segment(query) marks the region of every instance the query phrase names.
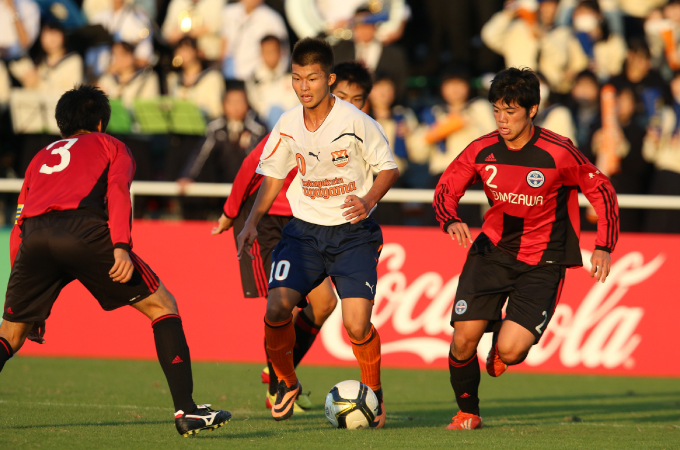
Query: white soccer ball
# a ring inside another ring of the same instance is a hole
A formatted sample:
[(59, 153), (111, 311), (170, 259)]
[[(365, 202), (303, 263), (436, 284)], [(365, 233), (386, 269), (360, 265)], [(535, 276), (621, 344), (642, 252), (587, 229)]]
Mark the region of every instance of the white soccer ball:
[(325, 412), (326, 416), (332, 425), (336, 428), (358, 429), (365, 428), (369, 428), (370, 423), (372, 423), (378, 413), (379, 405), (377, 397), (373, 391), (366, 385), (358, 381), (352, 380), (337, 383), (326, 396), (325, 405)]

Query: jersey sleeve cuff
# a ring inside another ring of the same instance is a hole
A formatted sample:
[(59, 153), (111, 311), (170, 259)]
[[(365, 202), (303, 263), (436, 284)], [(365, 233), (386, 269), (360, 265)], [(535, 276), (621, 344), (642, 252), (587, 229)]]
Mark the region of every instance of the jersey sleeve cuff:
[(128, 252), (132, 251), (131, 250), (131, 246), (127, 243), (123, 243), (122, 242), (114, 244), (114, 249), (118, 248), (126, 250)]
[(609, 247), (597, 245), (595, 247), (596, 250), (601, 250), (610, 253), (612, 252), (612, 249)]
[(443, 231), (446, 233), (448, 233), (448, 228), (452, 223), (461, 222), (461, 220), (454, 218), (452, 219), (450, 219), (443, 224)]

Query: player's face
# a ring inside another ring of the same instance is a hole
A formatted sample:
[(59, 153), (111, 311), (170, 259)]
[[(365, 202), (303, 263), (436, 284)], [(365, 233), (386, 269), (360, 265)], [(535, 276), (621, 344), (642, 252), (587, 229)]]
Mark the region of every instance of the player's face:
[(509, 105), (501, 100), (493, 104), (494, 115), (497, 127), (504, 140), (511, 142), (516, 139), (531, 126), (531, 118), (537, 113), (538, 105), (532, 106), (527, 114), (527, 109), (515, 103)]
[(330, 87), (335, 80), (335, 74), (326, 75), (318, 63), (302, 66), (292, 63), (292, 85), (300, 101), (305, 108), (312, 109), (318, 106), (330, 93)]
[(362, 109), (366, 100), (363, 89), (355, 83), (349, 83), (346, 81), (339, 81), (332, 93), (340, 99), (353, 104), (357, 109)]

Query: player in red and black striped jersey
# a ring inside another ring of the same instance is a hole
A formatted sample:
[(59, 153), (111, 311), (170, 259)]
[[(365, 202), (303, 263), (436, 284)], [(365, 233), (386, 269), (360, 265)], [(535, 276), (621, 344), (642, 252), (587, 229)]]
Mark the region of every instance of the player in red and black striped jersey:
[[(473, 183), (481, 180), (490, 205), (481, 232), (471, 247), (459, 281), (451, 321), (454, 331), (449, 358), (451, 382), (460, 411), (453, 419), (448, 429), (480, 429), (478, 386), (480, 378), (476, 349), (484, 331), (494, 331), (493, 345), (486, 362), (487, 372), (492, 376), (503, 374), (507, 366), (522, 363), (532, 345), (537, 343), (549, 323), (562, 290), (566, 268), (582, 265), (579, 237), (578, 189), (582, 191), (599, 215), (596, 245), (591, 260), (591, 276), (604, 283), (610, 268), (610, 253), (615, 249), (619, 227), (617, 198), (610, 181), (576, 149), (570, 140), (533, 124), (540, 98), (538, 78), (531, 70), (510, 68), (499, 73), (493, 80), (489, 94), (498, 129), (474, 141), (450, 164), (437, 185), (433, 206), (443, 231), (466, 247), (472, 241), (469, 228), (455, 215), (460, 198)], [(501, 321), (501, 310), (507, 299), (506, 317)]]
[[(258, 223), (258, 236), (252, 247), (253, 258), (243, 258), (239, 261), (243, 291), (245, 298), (267, 297), (271, 265), (271, 256), (274, 248), (281, 238), (283, 227), (291, 220), (293, 215), (286, 195), (288, 188), (298, 172), (297, 167), (288, 174), (280, 191), (268, 212)], [(235, 178), (230, 195), (225, 203), (222, 215), (212, 233), (218, 234), (234, 226), (234, 238), (240, 234), (254, 204), (256, 195), (264, 177), (256, 172), (265, 145), (269, 137), (268, 133), (264, 138), (244, 160)], [(323, 283), (313, 290), (302, 303), (294, 318), (296, 338), (296, 343), (293, 352), (294, 367), (296, 367), (311, 347), (323, 324), (334, 310), (337, 303), (337, 298), (330, 282), (327, 278)], [(336, 65), (333, 69), (336, 79), (330, 90), (337, 98), (351, 103), (359, 109), (364, 108), (372, 87), (371, 75), (363, 65), (357, 62), (347, 62)], [(270, 409), (273, 405), (279, 381), (268, 358), (268, 366), (262, 373), (262, 381), (269, 384), (265, 405)], [(295, 412), (308, 409), (312, 406), (307, 394), (302, 393), (296, 400)]]
[(37, 154), (28, 167), (19, 198), (18, 216), (11, 238), (12, 268), (7, 289), (3, 318), (0, 328), (0, 372), (8, 359), (21, 348), (27, 338), (43, 345), (46, 320), (61, 290), (72, 281), (79, 280), (107, 312), (129, 304), (151, 319), (158, 358), (167, 380), (174, 403), (176, 428), (183, 436), (222, 426), (232, 415), (227, 411), (212, 410), (208, 405), (196, 405), (192, 399), (193, 383), (189, 350), (175, 300), (149, 266), (132, 251), (130, 186), (135, 172), (135, 161), (125, 144), (104, 133), (111, 114), (108, 99), (102, 91), (91, 86), (79, 86), (65, 93), (56, 106), (56, 117), (63, 139), (51, 144)]

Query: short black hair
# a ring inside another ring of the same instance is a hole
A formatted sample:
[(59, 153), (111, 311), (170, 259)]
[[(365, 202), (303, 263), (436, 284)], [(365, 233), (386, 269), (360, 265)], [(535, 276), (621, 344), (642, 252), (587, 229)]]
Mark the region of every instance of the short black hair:
[(281, 45), (281, 41), (277, 36), (270, 34), (266, 35), (260, 40), (260, 43), (261, 45), (267, 42), (271, 41), (275, 42), (280, 45)]
[(632, 37), (628, 42), (628, 51), (635, 54), (641, 54), (647, 59), (651, 59), (651, 52), (646, 40), (644, 37)]
[(509, 105), (514, 103), (524, 108), (529, 115), (531, 107), (540, 103), (540, 88), (539, 81), (534, 71), (525, 67), (521, 68), (511, 67), (499, 72), (494, 78), (489, 89), (488, 99), (490, 103), (494, 104), (499, 101)]
[(111, 110), (108, 98), (104, 92), (97, 87), (89, 85), (77, 85), (73, 89), (66, 92), (62, 95), (57, 104), (55, 112), (56, 121), (61, 133), (64, 138), (71, 136), (82, 130), (92, 132), (98, 132), (97, 127), (101, 120), (101, 132), (104, 132), (108, 124), (111, 114)]
[(114, 46), (119, 46), (127, 52), (127, 53), (132, 54), (134, 53), (136, 48), (135, 44), (120, 40), (122, 41), (116, 41), (111, 45)]
[(322, 39), (318, 38), (304, 38), (295, 44), (291, 57), (292, 63), (302, 66), (306, 66), (314, 64), (319, 64), (326, 75), (331, 75), (334, 64), (334, 58), (333, 51), (329, 43)]
[(360, 63), (356, 61), (349, 61), (351, 62), (338, 63), (333, 69), (333, 71), (336, 75), (336, 79), (331, 88), (331, 92), (334, 91), (337, 86), (340, 82), (345, 81), (349, 84), (356, 84), (362, 89), (365, 100), (372, 90), (373, 84), (369, 71)]
[(175, 49), (185, 46), (189, 46), (196, 50), (198, 49), (198, 43), (196, 39), (190, 36), (183, 36), (177, 43), (174, 48)]

